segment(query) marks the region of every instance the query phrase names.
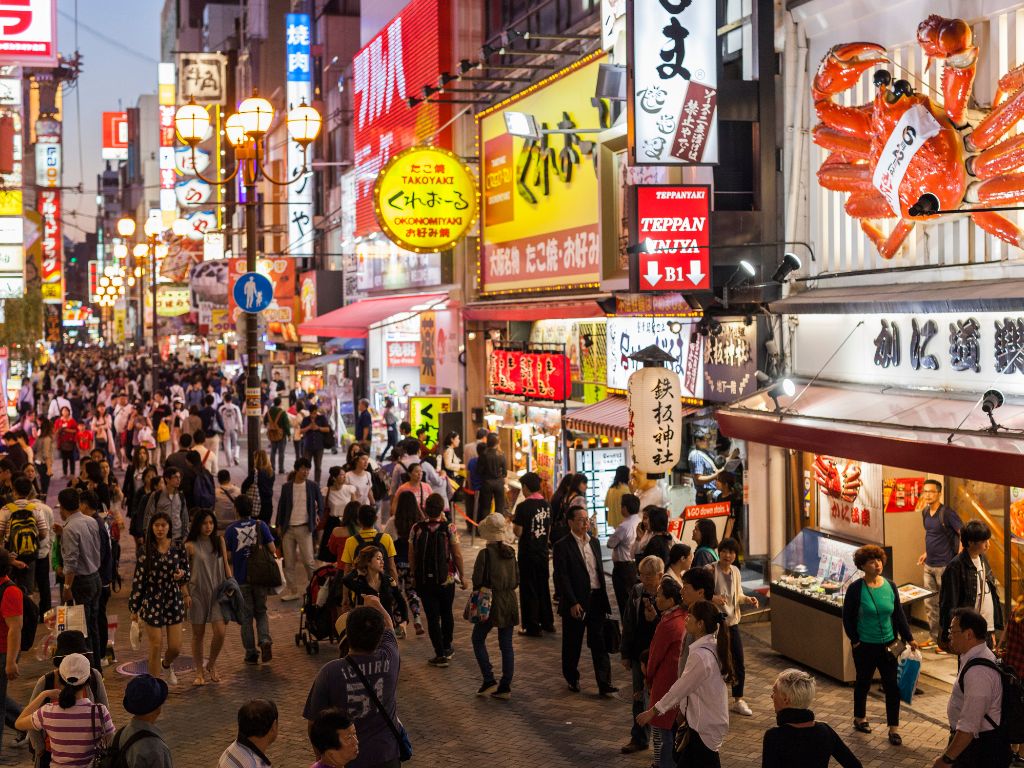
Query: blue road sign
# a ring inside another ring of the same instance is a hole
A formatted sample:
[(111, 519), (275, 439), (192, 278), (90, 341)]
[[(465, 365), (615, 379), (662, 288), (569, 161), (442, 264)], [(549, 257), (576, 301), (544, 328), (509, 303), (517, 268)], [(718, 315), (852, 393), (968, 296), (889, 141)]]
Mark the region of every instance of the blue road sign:
[(243, 312), (255, 314), (261, 312), (269, 307), (273, 298), (273, 285), (267, 277), (257, 272), (243, 273), (237, 280), (233, 290), (233, 296), (236, 304)]

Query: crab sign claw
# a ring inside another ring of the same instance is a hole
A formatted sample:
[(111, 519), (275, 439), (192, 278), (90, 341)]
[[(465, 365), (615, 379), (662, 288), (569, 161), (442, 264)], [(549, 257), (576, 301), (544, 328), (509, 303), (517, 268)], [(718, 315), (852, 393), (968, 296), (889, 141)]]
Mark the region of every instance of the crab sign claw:
[(886, 63), (884, 47), (875, 43), (857, 42), (835, 45), (823, 58), (813, 81), (813, 94), (816, 102), (829, 99), (837, 94), (854, 86), (864, 72), (877, 64)]
[(943, 79), (944, 106), (947, 116), (956, 127), (966, 126), (966, 110), (975, 77), (978, 54), (978, 48), (973, 45), (973, 36), (970, 26), (962, 19), (949, 19), (933, 14), (919, 24), (917, 35), (918, 43), (929, 58), (928, 66), (936, 59), (944, 60)]

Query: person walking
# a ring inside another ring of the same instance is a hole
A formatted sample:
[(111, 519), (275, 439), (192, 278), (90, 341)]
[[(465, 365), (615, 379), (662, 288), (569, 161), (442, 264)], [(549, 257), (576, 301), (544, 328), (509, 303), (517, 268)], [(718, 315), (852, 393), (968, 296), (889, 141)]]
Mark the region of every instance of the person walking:
[(61, 457), (63, 477), (66, 479), (75, 475), (78, 423), (71, 415), (70, 407), (66, 406), (60, 409), (59, 416), (54, 423), (54, 431), (56, 436), (57, 448)]
[(777, 675), (771, 691), (771, 698), (776, 714), (777, 726), (768, 730), (763, 737), (762, 768), (790, 768), (797, 765), (808, 768), (828, 768), (832, 758), (843, 768), (862, 768), (862, 763), (828, 724), (816, 721), (812, 709), (816, 692), (815, 678), (801, 669), (788, 668)]
[(435, 655), (427, 662), (433, 667), (447, 667), (453, 654), (454, 617), (452, 611), (456, 578), (459, 577), (461, 589), (467, 588), (462, 555), (455, 529), (443, 516), (446, 501), (438, 494), (431, 494), (425, 504), (426, 520), (417, 523), (411, 532), (410, 571), (413, 575), (415, 588), (427, 619), (428, 631)]
[(498, 447), (499, 441), (497, 434), (489, 433), (487, 437), (485, 450), (479, 455), (476, 467), (481, 479), (481, 488), (476, 499), (477, 506), (476, 511), (477, 519), (482, 519), (489, 515), (493, 503), (494, 511), (500, 514), (504, 514), (506, 502), (505, 489), (507, 470), (506, 458)]
[(726, 616), (726, 625), (733, 629), (730, 633), (733, 664), (736, 680), (732, 687), (733, 702), (731, 711), (746, 717), (752, 716), (752, 711), (744, 699), (745, 668), (743, 648), (738, 626), (742, 617), (741, 605), (758, 606), (757, 598), (745, 596), (742, 587), (742, 577), (736, 563), (740, 554), (740, 544), (735, 538), (727, 537), (720, 542), (718, 550), (720, 560), (714, 565), (715, 585), (715, 594), (711, 600)]
[[(395, 553), (394, 562), (398, 577), (398, 583), (403, 595), (417, 635), (422, 635), (426, 633), (421, 620), (422, 603), (414, 587), (409, 561), (410, 541), (413, 527), (425, 517), (411, 494), (402, 494), (395, 501), (394, 512), (386, 526), (386, 532), (392, 536)], [(355, 526), (350, 526), (349, 535), (356, 535)], [(347, 525), (344, 518), (340, 527)]]
[(201, 429), (206, 436), (205, 445), (205, 450), (210, 452), (208, 457), (205, 453), (202, 457), (202, 462), (215, 476), (219, 468), (219, 454), (221, 437), (224, 433), (225, 429), (222, 418), (215, 405), (215, 397), (208, 393), (204, 398), (204, 406), (198, 411), (201, 422)]
[[(646, 663), (644, 676), (648, 701), (658, 701), (667, 693), (678, 677), (678, 666), (688, 613), (683, 605), (681, 584), (666, 576), (660, 582), (655, 599), (655, 606), (661, 617), (655, 629)], [(674, 768), (675, 724), (679, 710), (674, 708), (652, 719), (651, 725), (654, 747), (654, 767), (659, 768)]]
[(395, 412), (395, 405), (394, 401), (390, 396), (384, 399), (384, 407), (381, 414), (386, 430), (386, 438), (387, 442), (382, 452), (379, 454), (378, 459), (383, 460), (385, 456), (389, 455), (393, 448), (398, 444), (399, 438), (398, 426), (399, 420)]
[[(220, 681), (216, 668), (216, 662), (224, 643), (226, 626), (217, 597), (218, 590), (225, 579), (233, 578), (225, 541), (219, 534), (217, 519), (212, 509), (196, 509), (185, 543), (185, 548), (189, 558), (191, 578), (189, 584), (191, 603), (189, 610), (189, 620), (192, 626), (192, 653), (196, 674), (193, 685), (198, 687), (208, 680), (215, 683)], [(211, 625), (212, 633), (209, 657), (204, 668), (204, 641), (206, 625)]]
[(933, 767), (952, 766), (959, 768), (1006, 768), (1011, 762), (1010, 744), (1001, 730), (1003, 710), (1003, 679), (989, 646), (990, 628), (985, 616), (971, 607), (961, 607), (953, 610), (948, 632), (950, 649), (959, 656), (959, 672), (946, 708), (951, 737), (943, 753), (934, 760)]
[(14, 556), (4, 549), (0, 548), (0, 661), (3, 665), (3, 671), (0, 675), (0, 739), (2, 739), (3, 728), (8, 719), (16, 716), (16, 709), (8, 694), (8, 684), (19, 676), (18, 658), (21, 644), (21, 635), (24, 617), (23, 606), (23, 591), (9, 578)]
[(129, 723), (115, 733), (112, 744), (124, 757), (123, 768), (172, 768), (173, 764), (170, 749), (161, 730), (156, 724), (162, 713), (169, 691), (167, 684), (164, 680), (145, 673), (131, 678), (125, 689), (122, 704), (126, 712), (133, 716)]
[(937, 644), (941, 634), (939, 603), (943, 575), (946, 568), (960, 550), (960, 533), (964, 524), (956, 511), (941, 502), (942, 483), (934, 479), (926, 479), (923, 484), (920, 499), (917, 506), (925, 532), (925, 550), (918, 559), (918, 565), (923, 566), (923, 587), (934, 594), (924, 600), (929, 628), (929, 639), (922, 644), (922, 648), (933, 647), (939, 655), (947, 653)]
[(405, 637), (404, 626), (407, 622), (406, 605), (400, 589), (391, 574), (386, 572), (385, 558), (383, 552), (375, 547), (366, 547), (360, 551), (352, 568), (343, 578), (344, 592), (342, 611), (347, 613), (352, 608), (365, 604), (365, 596), (376, 597), (386, 612), (391, 616), (399, 638)]
[(407, 469), (408, 475), (408, 480), (398, 486), (394, 494), (396, 497), (406, 492), (412, 494), (421, 510), (425, 508), (426, 501), (432, 494), (432, 489), (423, 479), (423, 465), (415, 462), (408, 465)]
[(631, 739), (620, 750), (624, 755), (648, 749), (650, 741), (649, 728), (641, 727), (636, 721), (637, 715), (646, 709), (644, 667), (649, 656), (651, 643), (661, 615), (656, 604), (656, 595), (663, 578), (665, 566), (661, 558), (653, 555), (644, 558), (639, 565), (639, 580), (620, 609), (622, 622), (621, 657), (623, 667), (632, 674), (632, 690)]
[(180, 543), (189, 529), (189, 517), (188, 504), (185, 495), (181, 488), (183, 474), (177, 469), (169, 466), (164, 469), (163, 484), (163, 489), (150, 495), (147, 501), (143, 519), (143, 530), (148, 530), (150, 521), (157, 514), (165, 514), (171, 522), (170, 538), (174, 541)]
[(867, 697), (875, 671), (879, 672), (885, 697), (889, 742), (896, 747), (903, 743), (899, 734), (900, 696), (897, 682), (898, 658), (899, 652), (893, 653), (891, 647), (898, 636), (913, 648), (917, 648), (901, 605), (895, 584), (881, 575), (887, 559), (884, 549), (876, 545), (864, 545), (854, 552), (854, 563), (865, 575), (848, 586), (843, 605), (843, 618), (844, 630), (851, 642), (856, 674), (854, 693), (854, 729), (862, 733), (871, 733), (871, 727), (866, 718)]
[[(256, 546), (266, 546), (274, 558), (278, 556), (271, 530), (265, 522), (251, 517), (251, 502), (247, 497), (241, 496), (234, 501), (238, 520), (227, 527), (224, 535), (225, 545), (231, 556), (232, 571), (235, 579), (240, 586), (245, 610), (240, 619), (242, 644), (245, 652), (245, 663), (256, 664), (261, 660), (265, 663), (272, 659), (272, 641), (266, 603), (268, 592), (267, 587), (250, 583), (248, 576), (248, 563)], [(256, 638), (253, 633), (253, 621), (256, 625)], [(257, 638), (260, 646), (257, 654)]]
[(979, 520), (971, 520), (961, 528), (960, 535), (962, 549), (950, 562), (943, 575), (940, 599), (940, 646), (945, 647), (949, 645), (949, 628), (953, 613), (957, 608), (968, 607), (978, 611), (985, 619), (990, 632), (988, 640), (990, 647), (994, 647), (994, 631), (1003, 629), (1003, 615), (994, 573), (986, 555), (990, 545), (991, 531), (985, 523)]
[[(313, 538), (320, 520), (324, 514), (324, 503), (318, 483), (309, 479), (311, 464), (309, 458), (299, 458), (294, 465), (294, 479), (283, 486), (271, 526), (276, 529), (282, 544), (282, 552), (285, 562), (287, 584), (285, 593), (280, 596), (283, 601), (298, 600), (315, 570)], [(305, 579), (301, 579), (300, 566), (305, 572)]]
[(34, 458), (40, 482), (41, 494), (44, 500), (47, 498), (50, 482), (53, 475), (53, 464), (54, 458), (55, 436), (53, 425), (49, 419), (41, 418), (38, 436), (34, 445)]
[(299, 432), (302, 438), (303, 455), (306, 459), (311, 460), (314, 467), (314, 482), (319, 485), (321, 477), (321, 468), (327, 435), (331, 432), (329, 423), (326, 417), (318, 412), (317, 407), (311, 404), (309, 408), (309, 414), (302, 419)]
[(560, 596), (559, 611), (562, 618), (562, 673), (570, 691), (579, 692), (579, 660), (585, 634), (591, 653), (599, 694), (607, 697), (619, 690), (612, 685), (610, 661), (604, 638), (604, 625), (611, 608), (606, 588), (600, 546), (596, 536), (596, 519), (588, 518), (584, 507), (575, 506), (566, 510), (569, 534), (554, 544), (554, 579)]
[(541, 492), (542, 481), (538, 473), (528, 472), (520, 477), (520, 482), (525, 498), (515, 509), (513, 520), (513, 531), (518, 540), (518, 555), (522, 628), (521, 634), (533, 637), (541, 637), (543, 631), (554, 632), (554, 619), (549, 582), (549, 561), (550, 507)]
[(100, 642), (99, 611), (102, 586), (100, 573), (101, 561), (101, 546), (100, 531), (94, 520), (85, 516), (80, 510), (80, 494), (76, 489), (66, 488), (57, 496), (63, 524), (60, 541), (64, 587), (61, 594), (64, 602), (76, 602), (83, 606), (87, 628), (86, 633), (92, 648), (91, 662), (96, 669), (100, 669), (104, 650)]
[[(504, 515), (493, 513), (480, 523), (478, 534), (487, 544), (478, 554), (474, 565), (472, 582), (474, 590), (489, 589), (491, 593), (491, 606), (488, 620), (475, 624), (472, 631), (472, 646), (483, 680), (476, 694), (482, 696), (490, 693), (493, 698), (510, 699), (514, 667), (513, 632), (520, 620), (515, 591), (519, 583), (519, 571), (516, 560), (516, 552), (507, 542), (507, 520)], [(500, 681), (496, 681), (486, 646), (486, 639), (492, 629), (497, 630), (502, 666)]]
[(353, 457), (352, 468), (344, 474), (345, 484), (355, 489), (352, 498), (363, 504), (374, 505), (377, 501), (374, 497), (372, 491), (372, 479), (369, 467), (369, 455), (361, 451)]
[(218, 410), (224, 430), (223, 439), (223, 446), (227, 465), (239, 466), (240, 446), (239, 440), (243, 427), (243, 418), (240, 408), (235, 403), (231, 394), (226, 394), (223, 401)]
[[(171, 520), (165, 513), (157, 512), (151, 518), (146, 529), (144, 549), (137, 560), (128, 605), (132, 621), (141, 620), (148, 647), (148, 669), (151, 674), (161, 668), (169, 685), (177, 685), (177, 679), (172, 664), (180, 653), (183, 621), (191, 603), (189, 586), (190, 568), (185, 549), (171, 539)], [(161, 657), (162, 632), (166, 628), (167, 652)]]
[(35, 499), (35, 490), (31, 481), (22, 474), (13, 478), (12, 483), (14, 501), (0, 508), (0, 542), (20, 563), (13, 571), (13, 579), (23, 591), (30, 592), (36, 580), (36, 564), (43, 546), (49, 552), (50, 527), (52, 523), (52, 509), (49, 523), (43, 504)]
[(362, 444), (368, 452), (372, 444), (372, 427), (373, 421), (372, 416), (369, 410), (370, 402), (367, 398), (361, 398), (357, 404), (356, 433), (356, 442)]
[(255, 454), (254, 465), (254, 473), (246, 478), (241, 485), (241, 492), (246, 495), (251, 485), (255, 482), (259, 501), (259, 509), (252, 512), (254, 518), (261, 520), (269, 525), (274, 513), (273, 497), (276, 478), (270, 459), (266, 451), (261, 449)]
[(733, 680), (728, 626), (723, 624), (720, 612), (709, 600), (699, 600), (692, 605), (686, 620), (686, 633), (694, 639), (688, 651), (683, 672), (666, 694), (649, 709), (637, 716), (637, 723), (646, 726), (656, 717), (676, 708), (685, 713), (687, 734), (676, 764), (692, 768), (721, 768), (720, 750), (729, 727), (727, 687)]
[(637, 528), (641, 520), (639, 512), (639, 498), (629, 492), (619, 496), (618, 503), (621, 520), (607, 541), (607, 547), (611, 550), (613, 567), (612, 576), (612, 584), (620, 614), (624, 609), (630, 593), (638, 580), (636, 561), (632, 554), (637, 535)]
[(276, 466), (279, 473), (284, 474), (284, 463), (285, 447), (291, 436), (291, 420), (287, 412), (282, 406), (282, 401), (280, 397), (275, 397), (271, 406), (264, 418), (264, 422), (266, 426), (267, 438), (270, 443), (270, 460), (272, 469)]

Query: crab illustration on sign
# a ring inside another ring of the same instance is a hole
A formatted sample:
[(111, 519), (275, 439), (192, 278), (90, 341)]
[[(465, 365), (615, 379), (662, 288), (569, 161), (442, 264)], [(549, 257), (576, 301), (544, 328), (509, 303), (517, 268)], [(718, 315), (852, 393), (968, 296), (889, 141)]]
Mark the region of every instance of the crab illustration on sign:
[[(879, 68), (872, 78), (877, 91), (871, 103), (854, 107), (837, 104), (834, 97), (854, 87), (865, 72), (890, 61), (883, 46), (865, 41), (836, 45), (823, 57), (813, 82), (815, 108), (820, 122), (813, 130), (814, 142), (830, 153), (816, 175), (825, 189), (850, 193), (845, 205), (846, 214), (856, 218), (883, 258), (895, 257), (917, 221), (941, 219), (945, 214), (929, 215), (934, 210), (961, 210), (983, 230), (1016, 247), (1024, 247), (1024, 237), (1017, 225), (996, 212), (975, 210), (979, 207), (1024, 203), (1024, 177), (1018, 171), (1024, 164), (1024, 135), (1007, 136), (1024, 116), (1024, 64), (1013, 68), (1000, 79), (992, 108), (986, 111), (968, 114), (979, 53), (968, 22), (931, 15), (918, 26), (917, 41), (931, 62), (943, 61), (942, 105), (915, 91), (907, 80), (895, 80), (889, 71)], [(900, 219), (887, 234), (878, 227), (878, 219)]]

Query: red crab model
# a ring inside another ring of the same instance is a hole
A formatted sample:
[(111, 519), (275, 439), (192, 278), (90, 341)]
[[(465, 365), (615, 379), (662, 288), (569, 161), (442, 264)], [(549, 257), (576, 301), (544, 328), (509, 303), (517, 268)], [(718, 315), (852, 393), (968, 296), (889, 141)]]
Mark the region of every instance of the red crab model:
[[(844, 210), (858, 220), (882, 257), (892, 259), (917, 221), (938, 218), (931, 211), (959, 209), (969, 215), (979, 227), (1013, 246), (1024, 247), (1024, 236), (1016, 225), (996, 212), (972, 211), (973, 204), (994, 205), (1024, 202), (1024, 173), (1014, 172), (1024, 164), (1024, 134), (1003, 138), (1024, 115), (1024, 64), (1001, 77), (993, 107), (974, 127), (968, 123), (967, 108), (974, 80), (978, 56), (970, 26), (966, 21), (931, 15), (919, 25), (916, 39), (930, 60), (941, 59), (944, 63), (942, 82), (944, 106), (935, 105), (927, 96), (915, 94), (908, 80), (894, 80), (889, 72), (881, 69), (873, 75), (877, 92), (872, 103), (857, 107), (842, 106), (832, 100), (837, 94), (854, 86), (865, 71), (888, 61), (883, 46), (865, 42), (836, 45), (824, 56), (813, 83), (814, 106), (821, 122), (813, 130), (814, 142), (830, 152), (818, 172), (819, 183), (827, 189), (850, 193)], [(901, 219), (886, 236), (871, 220), (888, 218)]]

